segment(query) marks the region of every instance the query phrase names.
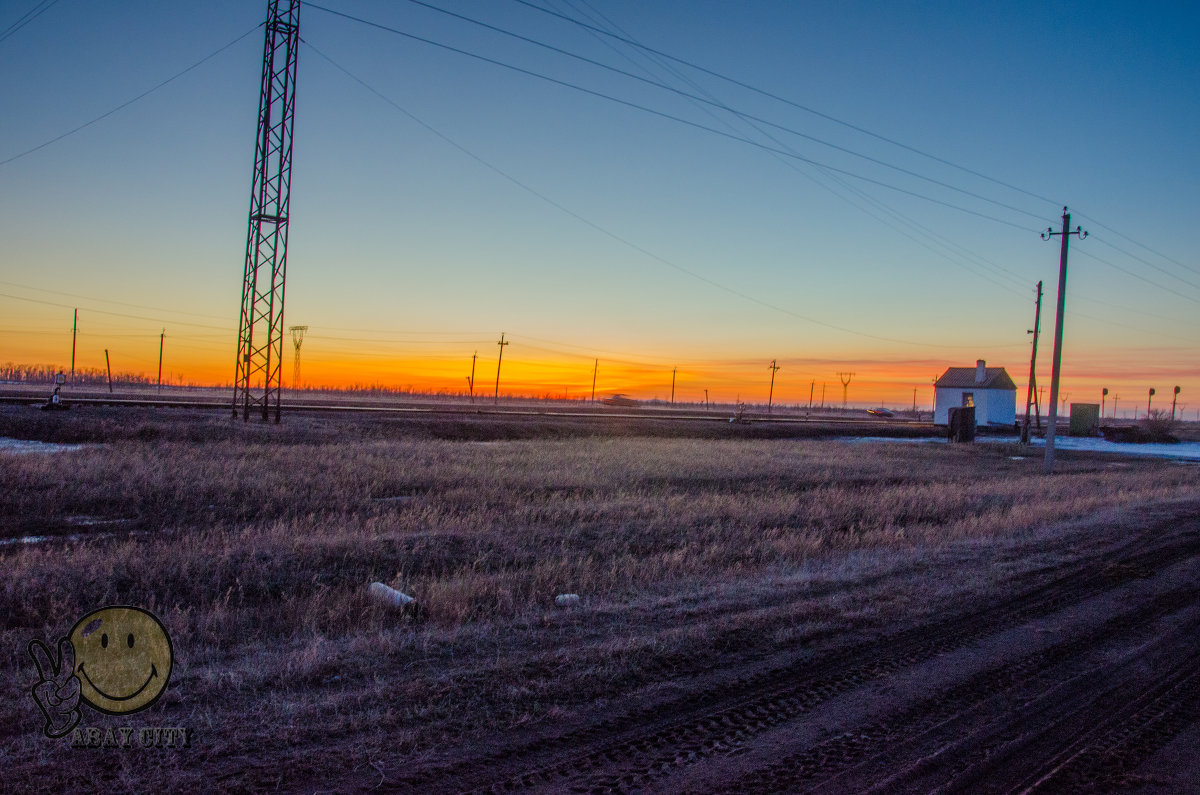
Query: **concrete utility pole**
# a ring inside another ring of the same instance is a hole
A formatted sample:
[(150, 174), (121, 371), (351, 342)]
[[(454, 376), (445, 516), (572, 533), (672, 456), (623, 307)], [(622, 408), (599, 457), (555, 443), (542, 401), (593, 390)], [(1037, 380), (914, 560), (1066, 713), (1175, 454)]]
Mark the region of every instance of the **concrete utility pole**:
[(595, 392), (596, 382), (598, 371), (598, 359), (599, 358), (595, 359), (594, 367), (592, 388), (591, 397), (591, 402), (595, 403)]
[(71, 382), (74, 383), (74, 379), (76, 352), (77, 323), (78, 315), (78, 311), (77, 307), (74, 311), (74, 317), (72, 335), (71, 371)]
[(768, 412), (770, 413), (772, 409), (773, 399), (773, 385), (775, 374), (781, 367), (776, 364), (776, 360), (774, 358), (768, 366), (768, 369), (771, 370), (771, 377), (769, 393), (768, 408)]
[(1053, 472), (1054, 464), (1054, 447), (1057, 419), (1057, 408), (1060, 379), (1061, 360), (1069, 239), (1072, 234), (1076, 235), (1081, 239), (1086, 238), (1087, 232), (1078, 227), (1074, 230), (1069, 229), (1070, 217), (1068, 209), (1064, 206), (1062, 220), (1063, 225), (1061, 232), (1055, 232), (1050, 228), (1042, 234), (1042, 240), (1049, 240), (1054, 236), (1061, 236), (1060, 262), (1054, 346), (1048, 421), (1045, 439), (1044, 473), (1049, 474)]
[(848, 385), (853, 377), (857, 374), (853, 373), (838, 373), (839, 378), (843, 386), (843, 410), (845, 410), (847, 406)]
[(157, 391), (161, 393), (162, 381), (162, 369), (163, 347), (165, 336), (165, 327), (160, 334), (160, 347), (158, 363), (158, 370)]
[(1037, 293), (1034, 328), (1026, 332), (1033, 335), (1029, 381), (1028, 386), (1026, 411), (1021, 436), (1021, 444), (1029, 444), (1030, 410), (1036, 388), (1036, 375), (1035, 371), (1038, 341), (1040, 330), (1040, 312), (1042, 297), (1042, 291), (1043, 281), (1038, 281), (1037, 286)]
[(511, 343), (505, 341), (504, 338), (505, 335), (503, 331), (501, 337), (497, 344), (499, 347), (499, 355), (497, 367), (496, 382), (495, 386), (494, 403), (498, 403), (498, 390), (500, 378), (500, 372), (504, 348)]
[(672, 375), (671, 398), (670, 402), (673, 405), (675, 401), (675, 387), (676, 379), (677, 367), (673, 369)]

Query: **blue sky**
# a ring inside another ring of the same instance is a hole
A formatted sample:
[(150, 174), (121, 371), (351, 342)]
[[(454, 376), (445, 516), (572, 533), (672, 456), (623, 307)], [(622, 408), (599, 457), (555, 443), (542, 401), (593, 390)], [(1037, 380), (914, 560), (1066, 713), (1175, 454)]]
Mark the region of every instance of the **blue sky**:
[[(1092, 237), (1072, 246), (1064, 391), (1184, 385), (1185, 395), (1200, 388), (1196, 362), (1200, 268), (1189, 235), (1199, 216), (1197, 146), (1200, 11), (1188, 4), (729, 3), (536, 0), (535, 4), (615, 30), (644, 44), (1018, 188), (1011, 189), (676, 64), (672, 74), (634, 49), (509, 0), (431, 3), (716, 101), (891, 166), (886, 167), (772, 127), (770, 139), (732, 115), (405, 2), (326, 0), (320, 5), (613, 96), (949, 204), (945, 206), (406, 38), (304, 6), (298, 88), (287, 321), (311, 326), (304, 363), (313, 380), (450, 384), (475, 349), (492, 360), (501, 329), (514, 341), (504, 360), (528, 366), (528, 390), (578, 387), (592, 358), (622, 363), (629, 377), (613, 385), (650, 396), (662, 390), (642, 372), (678, 364), (692, 375), (687, 387), (751, 393), (767, 360), (782, 360), (776, 388), (793, 396), (847, 368), (865, 373), (862, 400), (903, 400), (941, 368), (985, 358), (1025, 379), (1035, 282), (1046, 280), (1045, 326), (1051, 327), (1059, 245), (1037, 238), (1067, 204)], [(152, 370), (164, 325), (184, 377), (227, 381), (232, 371), (262, 43), (257, 31), (170, 84), (72, 136), (0, 166), (0, 294), (0, 361), (64, 361), (69, 354), (70, 307), (81, 307), (88, 366), (109, 346), (130, 369)], [(264, 17), (265, 3), (89, 3), (61, 0), (0, 44), (0, 162), (103, 114), (253, 29)], [(36, 4), (2, 1), (0, 29)], [(319, 56), (318, 50), (411, 114), (384, 102)], [(999, 206), (895, 170), (899, 168), (1009, 206)]]

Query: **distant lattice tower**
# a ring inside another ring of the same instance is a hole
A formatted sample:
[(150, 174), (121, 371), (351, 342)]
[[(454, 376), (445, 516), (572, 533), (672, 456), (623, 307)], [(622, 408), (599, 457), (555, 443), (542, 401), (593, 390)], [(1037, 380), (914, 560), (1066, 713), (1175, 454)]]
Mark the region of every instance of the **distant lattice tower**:
[(308, 326), (304, 325), (290, 326), (288, 329), (291, 334), (294, 347), (294, 359), (293, 380), (291, 385), (293, 389), (299, 389), (301, 384), (301, 348)]
[(245, 260), (233, 405), (234, 418), (240, 409), (245, 421), (253, 410), (267, 420), (273, 404), (276, 423), (280, 418), (284, 304), (292, 146), (300, 0), (269, 0), (266, 26), (257, 137)]

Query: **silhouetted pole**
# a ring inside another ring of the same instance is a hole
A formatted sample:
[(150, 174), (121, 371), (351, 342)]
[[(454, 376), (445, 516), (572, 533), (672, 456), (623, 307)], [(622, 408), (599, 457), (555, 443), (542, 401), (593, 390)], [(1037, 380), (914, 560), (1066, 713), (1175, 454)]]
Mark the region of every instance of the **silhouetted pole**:
[(823, 411), (826, 391), (826, 384), (827, 383), (823, 382), (822, 387), (822, 395), (820, 407)]
[(1119, 394), (1114, 394), (1114, 411), (1112, 416), (1115, 420), (1119, 418), (1119, 407), (1118, 409), (1119, 401)]
[(706, 412), (709, 408), (709, 391), (706, 387), (705, 390), (705, 394)]
[(916, 414), (917, 408), (917, 396), (918, 388), (914, 388), (913, 411), (914, 414)]
[(671, 404), (673, 405), (675, 401), (675, 387), (676, 379), (677, 367), (673, 369), (672, 375), (671, 398)]
[(812, 406), (815, 387), (815, 379), (810, 384), (810, 400), (808, 406), (808, 410), (811, 411)]
[(1043, 240), (1048, 240), (1057, 235), (1061, 237), (1060, 263), (1055, 333), (1048, 421), (1045, 439), (1044, 473), (1049, 474), (1053, 472), (1054, 464), (1054, 444), (1056, 431), (1058, 394), (1060, 382), (1061, 359), (1069, 240), (1070, 235), (1074, 234), (1083, 239), (1088, 234), (1079, 227), (1074, 230), (1069, 230), (1070, 214), (1064, 206), (1062, 220), (1062, 231), (1056, 232), (1051, 228), (1042, 234)]
[(847, 406), (848, 385), (853, 377), (857, 374), (853, 373), (838, 373), (839, 378), (843, 386), (843, 410), (845, 410)]
[(158, 374), (157, 391), (161, 393), (162, 379), (162, 368), (163, 348), (163, 344), (165, 336), (165, 330), (164, 328), (160, 335), (160, 347), (158, 365)]
[(1146, 417), (1148, 421), (1150, 418), (1151, 405), (1152, 397), (1156, 394), (1156, 390), (1154, 388), (1150, 388), (1148, 392), (1147, 414)]
[(111, 368), (109, 354), (109, 350), (105, 348), (106, 366), (108, 383), (108, 387), (111, 395), (113, 391), (112, 383)]
[(1027, 404), (1021, 436), (1021, 444), (1029, 444), (1030, 410), (1036, 389), (1036, 375), (1035, 371), (1038, 341), (1040, 333), (1040, 313), (1043, 282), (1039, 281), (1037, 285), (1037, 293), (1034, 328), (1027, 333), (1033, 334), (1030, 370), (1027, 395)]
[(1175, 418), (1176, 404), (1177, 398), (1181, 391), (1181, 386), (1174, 386), (1174, 394), (1172, 403), (1171, 418), (1171, 422), (1173, 423)]
[(1109, 393), (1108, 388), (1102, 388), (1102, 394), (1101, 419), (1104, 419), (1106, 398)]
[(594, 364), (593, 379), (591, 397), (591, 402), (595, 403), (595, 394), (596, 382), (598, 371), (598, 357)]
[(472, 362), (471, 374), (468, 379), (469, 387), (469, 393), (471, 402), (474, 403), (474, 395), (473, 391), (475, 376), (477, 355), (477, 351), (473, 353)]
[(77, 324), (78, 314), (78, 310), (77, 307), (74, 311), (72, 338), (71, 369), (71, 382), (74, 383), (74, 377), (76, 353)]
[(768, 411), (770, 413), (772, 409), (773, 399), (773, 385), (775, 374), (781, 367), (776, 364), (776, 360), (773, 359), (771, 363), (767, 366), (771, 371), (771, 379), (769, 392)]
[(502, 336), (498, 342), (499, 350), (500, 351), (498, 361), (497, 368), (494, 403), (498, 404), (498, 389), (500, 377), (500, 370), (502, 361), (503, 351), (506, 346), (511, 343), (504, 341), (504, 332), (502, 332)]

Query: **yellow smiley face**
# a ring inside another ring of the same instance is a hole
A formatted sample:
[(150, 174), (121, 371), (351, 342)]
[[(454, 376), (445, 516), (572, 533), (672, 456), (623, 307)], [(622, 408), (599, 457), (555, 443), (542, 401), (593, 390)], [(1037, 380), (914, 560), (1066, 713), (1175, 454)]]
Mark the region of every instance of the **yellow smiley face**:
[(88, 705), (101, 712), (118, 715), (136, 712), (150, 706), (164, 691), (170, 676), (173, 659), (172, 647), (166, 629), (154, 615), (140, 608), (127, 606), (110, 606), (92, 612), (82, 618), (71, 630), (69, 639), (75, 650), (75, 673), (80, 682), (80, 696)]

